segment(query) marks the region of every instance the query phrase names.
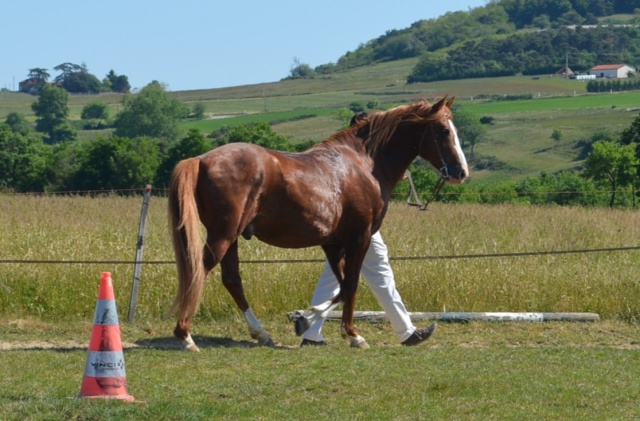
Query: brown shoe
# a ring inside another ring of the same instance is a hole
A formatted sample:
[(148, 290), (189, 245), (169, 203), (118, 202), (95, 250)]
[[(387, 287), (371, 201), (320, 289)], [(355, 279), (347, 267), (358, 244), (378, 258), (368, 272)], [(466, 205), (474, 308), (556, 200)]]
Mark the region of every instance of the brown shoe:
[(327, 346), (328, 344), (324, 341), (314, 341), (309, 339), (303, 338), (300, 347), (311, 346)]
[(400, 344), (407, 346), (413, 346), (418, 345), (429, 339), (435, 331), (437, 327), (437, 323), (434, 323), (429, 326), (425, 328), (420, 329), (416, 329), (412, 335), (407, 339)]

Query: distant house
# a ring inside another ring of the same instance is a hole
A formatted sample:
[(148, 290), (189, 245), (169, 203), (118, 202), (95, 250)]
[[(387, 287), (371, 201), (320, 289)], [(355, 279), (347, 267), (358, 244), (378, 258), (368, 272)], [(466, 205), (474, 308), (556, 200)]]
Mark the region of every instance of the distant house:
[(38, 93), (43, 84), (41, 79), (35, 78), (30, 78), (19, 82), (19, 92), (34, 94)]
[(605, 78), (627, 78), (630, 72), (635, 74), (636, 70), (634, 67), (624, 64), (608, 64), (604, 65), (598, 65), (590, 69), (589, 73), (598, 77)]
[(555, 72), (554, 76), (560, 76), (566, 78), (570, 77), (570, 76), (574, 75), (574, 73), (569, 67), (565, 66), (564, 66), (561, 68), (556, 72)]

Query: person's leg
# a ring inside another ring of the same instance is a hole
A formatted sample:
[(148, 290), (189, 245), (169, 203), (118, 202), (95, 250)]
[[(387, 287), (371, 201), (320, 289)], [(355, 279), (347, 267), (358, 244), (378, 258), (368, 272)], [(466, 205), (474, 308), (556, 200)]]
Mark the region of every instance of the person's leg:
[[(339, 284), (328, 262), (325, 262), (324, 270), (319, 279), (315, 289), (311, 304), (311, 306), (316, 306), (324, 303), (336, 296), (339, 292), (340, 289)], [(303, 338), (311, 341), (318, 342), (323, 341), (323, 337), (321, 332), (323, 324), (326, 319), (320, 319), (304, 332)]]
[(366, 254), (361, 271), (363, 277), (367, 284), (371, 289), (388, 318), (392, 326), (394, 332), (401, 342), (405, 341), (413, 334), (416, 329), (412, 322), (407, 310), (396, 287), (393, 271), (389, 263), (388, 250), (379, 232), (376, 232), (371, 239), (371, 244)]
[[(379, 233), (375, 233), (372, 237), (370, 246), (365, 257), (361, 273), (387, 315), (394, 331), (403, 345), (417, 345), (428, 339), (433, 333), (437, 327), (435, 323), (423, 329), (416, 329), (412, 323), (409, 315), (395, 286), (394, 275), (389, 263), (387, 248)], [(325, 261), (325, 268), (318, 281), (312, 300), (312, 307), (325, 303), (339, 293), (340, 288), (336, 278), (329, 264)], [(313, 345), (304, 341), (311, 341), (315, 343), (322, 343), (323, 339), (321, 331), (325, 319), (320, 319), (303, 334), (303, 345)]]

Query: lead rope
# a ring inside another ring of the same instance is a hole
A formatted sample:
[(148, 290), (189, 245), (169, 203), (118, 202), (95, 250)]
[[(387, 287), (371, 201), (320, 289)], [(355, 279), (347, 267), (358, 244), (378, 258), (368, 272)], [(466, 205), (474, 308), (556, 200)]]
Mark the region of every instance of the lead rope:
[(418, 197), (411, 175), (410, 171), (406, 170), (405, 173), (409, 181), (410, 185), (410, 190), (409, 195), (407, 199), (407, 204), (411, 206), (416, 206), (420, 211), (425, 211), (430, 203), (435, 199), (444, 185), (446, 181), (445, 177), (441, 177), (437, 183), (432, 193), (431, 198), (424, 203), (421, 202)]

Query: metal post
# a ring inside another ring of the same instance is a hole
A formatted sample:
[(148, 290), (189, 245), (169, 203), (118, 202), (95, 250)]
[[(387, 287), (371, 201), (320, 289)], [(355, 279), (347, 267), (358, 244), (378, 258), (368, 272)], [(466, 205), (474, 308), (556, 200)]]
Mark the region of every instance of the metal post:
[(149, 205), (151, 194), (151, 185), (146, 185), (146, 187), (140, 218), (136, 249), (136, 253), (134, 271), (128, 316), (128, 322), (133, 322), (135, 318), (139, 287), (144, 243), (144, 237), (146, 230), (146, 224)]

